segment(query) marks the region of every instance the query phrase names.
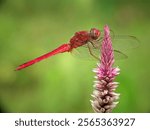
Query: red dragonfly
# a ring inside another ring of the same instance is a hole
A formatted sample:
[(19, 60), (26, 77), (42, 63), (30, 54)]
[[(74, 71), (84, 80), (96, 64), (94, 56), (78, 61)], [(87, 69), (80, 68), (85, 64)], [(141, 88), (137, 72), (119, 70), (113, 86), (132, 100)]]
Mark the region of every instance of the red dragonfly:
[[(99, 51), (100, 51), (101, 42), (103, 38), (103, 34), (102, 33), (99, 29), (93, 28), (89, 31), (82, 31), (76, 32), (72, 38), (70, 39), (69, 43), (63, 44), (57, 48), (52, 51), (34, 59), (27, 62), (18, 66), (16, 69), (16, 70), (20, 70), (32, 65), (38, 62), (47, 58), (55, 55), (61, 53), (67, 52), (71, 52), (76, 48), (80, 48), (81, 46), (85, 46), (88, 50), (90, 55), (99, 60), (100, 60), (95, 53), (97, 49)], [(118, 55), (125, 58), (126, 57), (128, 57), (125, 54), (120, 51), (120, 48), (123, 47), (123, 49), (126, 48), (132, 48), (138, 45), (138, 39), (137, 41), (136, 37), (127, 35), (118, 35), (118, 36), (113, 34), (112, 37), (112, 39), (116, 42), (114, 43), (113, 41), (113, 46), (117, 46), (113, 48), (118, 48), (113, 50)], [(126, 41), (125, 44), (122, 42)], [(117, 40), (118, 42), (120, 44), (117, 44)], [(98, 53), (98, 54), (99, 55), (101, 53)]]

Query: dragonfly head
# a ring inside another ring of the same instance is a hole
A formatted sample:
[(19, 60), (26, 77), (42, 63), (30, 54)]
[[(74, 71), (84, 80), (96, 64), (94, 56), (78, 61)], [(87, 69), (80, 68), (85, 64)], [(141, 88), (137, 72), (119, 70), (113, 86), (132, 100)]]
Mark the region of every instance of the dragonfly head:
[(90, 36), (92, 40), (93, 38), (95, 40), (99, 38), (101, 33), (99, 32), (101, 31), (95, 28), (91, 28), (90, 32)]

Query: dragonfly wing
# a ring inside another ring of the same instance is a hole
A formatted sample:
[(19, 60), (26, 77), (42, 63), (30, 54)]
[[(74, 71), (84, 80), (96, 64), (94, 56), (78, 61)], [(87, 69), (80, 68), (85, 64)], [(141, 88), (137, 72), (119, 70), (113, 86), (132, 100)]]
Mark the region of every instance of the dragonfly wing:
[[(125, 55), (129, 52), (126, 52), (131, 49), (137, 48), (138, 47), (140, 42), (139, 41), (136, 37), (128, 35), (114, 35), (114, 33), (111, 33), (112, 42), (114, 51), (114, 57), (116, 60), (125, 59), (129, 56)], [(83, 59), (89, 60), (94, 59), (99, 59), (101, 52), (101, 46), (103, 38), (103, 36), (101, 36), (99, 40), (91, 41), (94, 43), (89, 42), (86, 44), (75, 49), (72, 54)]]
[[(120, 60), (128, 58), (128, 56), (122, 52), (118, 50), (114, 50), (114, 56), (115, 60)], [(93, 55), (100, 58), (101, 56), (101, 48), (97, 49), (95, 48), (91, 48), (91, 51)]]
[[(125, 51), (136, 48), (140, 45), (140, 41), (134, 36), (130, 35), (116, 35), (111, 29), (110, 35), (112, 40), (113, 48), (116, 50), (120, 50), (121, 52), (121, 50)], [(104, 37), (104, 33), (102, 30), (101, 36), (98, 40), (97, 42), (97, 46), (100, 47), (101, 44)]]
[(120, 60), (128, 58), (128, 56), (122, 52), (117, 50), (114, 50), (114, 56), (115, 60)]
[[(90, 43), (87, 44), (90, 46), (91, 53), (95, 56), (98, 57), (101, 57), (101, 46), (102, 40), (101, 42), (99, 41), (100, 42), (95, 42), (94, 46)], [(113, 47), (114, 51), (114, 58), (117, 60), (126, 59), (128, 57), (124, 52), (119, 50), (118, 48), (118, 50), (114, 48)], [(88, 47), (87, 45), (86, 47)]]
[(115, 50), (119, 50), (121, 52), (127, 51), (131, 49), (134, 49), (138, 47), (140, 42), (139, 41), (136, 37), (128, 35), (114, 35), (112, 38), (113, 47)]
[[(82, 46), (73, 50), (71, 54), (76, 57), (81, 59), (88, 60), (96, 60), (100, 59), (101, 55), (101, 48), (100, 44), (99, 47), (93, 47), (93, 46), (89, 41), (88, 44)], [(127, 55), (122, 52), (118, 50), (114, 50), (114, 56), (115, 60), (117, 60), (126, 59), (127, 57)]]
[[(113, 46), (115, 59), (119, 60), (121, 59), (125, 59), (129, 56), (125, 55), (128, 54), (128, 50), (137, 48), (138, 47), (140, 43), (138, 39), (136, 37), (128, 35), (114, 35), (114, 33), (111, 33), (112, 43)], [(94, 50), (95, 53), (97, 48), (99, 54), (100, 51), (98, 50), (102, 47), (101, 46), (102, 43), (103, 37), (99, 37), (101, 38), (97, 41), (94, 41), (94, 47), (92, 47)]]
[[(89, 46), (88, 48), (88, 44), (84, 45), (72, 50), (71, 53), (73, 56), (81, 59), (88, 60), (94, 60), (98, 58), (95, 58), (90, 54), (89, 47), (92, 52), (93, 54), (94, 52), (95, 56), (99, 56), (96, 54), (95, 54), (98, 50), (97, 48), (95, 53), (94, 50), (96, 49), (93, 49), (92, 44), (91, 46), (89, 42)], [(99, 53), (100, 55), (100, 52)]]

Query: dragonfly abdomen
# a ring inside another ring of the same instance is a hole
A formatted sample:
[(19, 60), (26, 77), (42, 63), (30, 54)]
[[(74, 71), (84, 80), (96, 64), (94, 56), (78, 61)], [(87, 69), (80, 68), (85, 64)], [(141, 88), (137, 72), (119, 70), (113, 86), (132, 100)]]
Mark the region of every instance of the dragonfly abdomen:
[(38, 62), (40, 62), (40, 61), (52, 56), (53, 56), (60, 53), (66, 52), (70, 52), (71, 51), (71, 47), (70, 44), (64, 44), (60, 46), (54, 50), (41, 56), (27, 62), (23, 64), (18, 66), (16, 69), (16, 70), (20, 70), (32, 65)]

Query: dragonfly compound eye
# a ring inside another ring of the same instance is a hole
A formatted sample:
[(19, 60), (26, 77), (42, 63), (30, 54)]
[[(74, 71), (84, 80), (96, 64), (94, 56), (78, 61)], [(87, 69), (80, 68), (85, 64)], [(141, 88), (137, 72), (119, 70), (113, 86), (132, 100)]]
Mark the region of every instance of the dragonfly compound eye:
[(97, 28), (93, 28), (90, 30), (90, 34), (91, 38), (95, 40), (99, 38), (100, 34), (100, 30), (96, 29)]

